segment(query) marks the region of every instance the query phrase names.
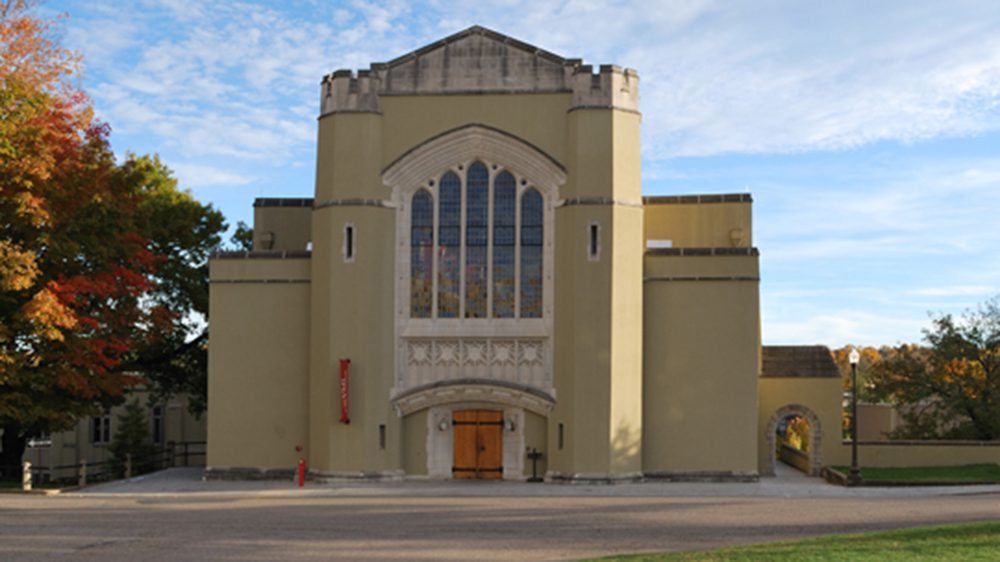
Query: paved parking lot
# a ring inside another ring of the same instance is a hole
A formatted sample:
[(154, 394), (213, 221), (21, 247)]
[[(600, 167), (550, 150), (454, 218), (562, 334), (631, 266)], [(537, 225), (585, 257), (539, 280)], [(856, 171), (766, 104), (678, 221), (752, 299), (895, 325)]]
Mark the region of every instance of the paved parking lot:
[(111, 483), (53, 497), (0, 495), (0, 542), (4, 560), (66, 559), (81, 560), (195, 560), (212, 559), (267, 560), (332, 559), (355, 560), (561, 560), (637, 551), (695, 549), (830, 534), (940, 523), (1000, 519), (1000, 487), (873, 489), (844, 490), (806, 477), (767, 479), (755, 484), (662, 484), (583, 486), (464, 482), (419, 482), (313, 485), (301, 490), (286, 482), (200, 482), (197, 471), (179, 469), (123, 483)]

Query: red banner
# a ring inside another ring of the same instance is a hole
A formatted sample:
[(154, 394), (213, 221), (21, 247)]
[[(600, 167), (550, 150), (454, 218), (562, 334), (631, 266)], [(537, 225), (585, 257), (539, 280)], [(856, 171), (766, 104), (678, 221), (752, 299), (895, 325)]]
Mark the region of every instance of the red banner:
[(349, 413), (349, 371), (350, 359), (340, 359), (340, 393), (341, 411), (340, 422), (346, 424), (350, 424)]

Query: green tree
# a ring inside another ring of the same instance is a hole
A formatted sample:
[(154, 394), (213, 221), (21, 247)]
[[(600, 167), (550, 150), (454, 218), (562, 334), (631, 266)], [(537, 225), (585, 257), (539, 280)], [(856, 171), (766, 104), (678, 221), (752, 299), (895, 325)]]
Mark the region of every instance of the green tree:
[(850, 394), (853, 390), (852, 379), (852, 368), (849, 361), (850, 352), (856, 349), (859, 353), (859, 361), (857, 365), (857, 390), (859, 403), (878, 403), (882, 399), (875, 393), (871, 375), (875, 366), (895, 353), (894, 349), (886, 346), (878, 348), (867, 346), (858, 346), (848, 345), (831, 351), (833, 358), (841, 373), (843, 398), (842, 403), (842, 437), (850, 440), (852, 428), (852, 415)]
[(221, 214), (182, 191), (158, 158), (130, 155), (119, 166), (108, 142), (109, 127), (93, 120), (89, 99), (78, 87), (74, 76), (79, 58), (59, 46), (52, 36), (50, 23), (36, 18), (25, 0), (0, 0), (0, 431), (0, 470), (7, 476), (16, 475), (27, 439), (32, 435), (69, 429), (80, 417), (94, 415), (122, 401), (129, 388), (144, 381), (159, 395), (185, 391), (205, 396), (205, 316), (207, 312), (207, 260), (226, 228)]
[(883, 400), (897, 404), (906, 424), (892, 437), (920, 439), (930, 438), (995, 440), (1000, 438), (1000, 297), (994, 297), (956, 320), (951, 314), (932, 318), (932, 328), (924, 331), (926, 346), (903, 345), (893, 349), (890, 355), (874, 366), (870, 379), (873, 393)]
[(208, 260), (211, 254), (220, 248), (221, 234), (227, 228), (223, 216), (210, 205), (199, 203), (188, 191), (180, 190), (171, 172), (157, 157), (131, 155), (120, 169), (122, 180), (140, 193), (142, 199), (137, 211), (141, 233), (148, 240), (151, 251), (162, 259), (156, 271), (156, 286), (147, 294), (148, 304), (155, 306), (162, 314), (156, 319), (160, 324), (131, 354), (123, 368), (140, 373), (150, 381), (150, 403), (158, 403), (175, 394), (185, 393), (190, 396), (189, 405), (193, 413), (203, 413), (207, 399), (208, 277)]
[(108, 450), (111, 455), (109, 465), (113, 474), (119, 477), (125, 475), (126, 460), (130, 454), (132, 465), (132, 475), (142, 474), (155, 468), (152, 456), (157, 450), (151, 443), (149, 420), (146, 409), (137, 400), (133, 399), (126, 403), (123, 412), (117, 416), (117, 426)]
[(230, 239), (231, 245), (234, 250), (247, 251), (252, 251), (253, 247), (253, 229), (242, 221), (238, 221), (237, 225), (233, 234)]

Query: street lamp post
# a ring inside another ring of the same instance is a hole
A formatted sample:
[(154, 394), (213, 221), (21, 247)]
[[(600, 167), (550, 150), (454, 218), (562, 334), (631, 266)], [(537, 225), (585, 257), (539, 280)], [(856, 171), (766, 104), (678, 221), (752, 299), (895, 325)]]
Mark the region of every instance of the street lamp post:
[(853, 484), (859, 484), (861, 479), (858, 461), (858, 427), (857, 404), (857, 366), (860, 356), (857, 350), (852, 348), (848, 358), (851, 365), (852, 377), (852, 421), (851, 425), (852, 431), (852, 455), (849, 482)]

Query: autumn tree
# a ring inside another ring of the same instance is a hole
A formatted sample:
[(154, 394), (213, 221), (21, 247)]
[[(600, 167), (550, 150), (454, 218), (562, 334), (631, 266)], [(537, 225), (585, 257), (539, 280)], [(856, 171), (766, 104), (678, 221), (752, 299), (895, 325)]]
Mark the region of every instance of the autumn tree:
[(191, 388), (191, 381), (181, 381), (178, 372), (203, 374), (204, 335), (197, 333), (197, 314), (207, 312), (207, 258), (225, 227), (221, 215), (180, 190), (157, 158), (130, 156), (119, 166), (108, 144), (109, 127), (94, 120), (89, 100), (74, 79), (79, 58), (53, 40), (51, 23), (35, 18), (25, 0), (0, 0), (0, 428), (3, 432), (0, 471), (19, 463), (28, 436), (67, 429), (81, 416), (92, 415), (120, 402), (128, 388), (144, 381), (167, 392)]
[(892, 353), (892, 349), (888, 347), (854, 346), (848, 345), (831, 351), (832, 355), (841, 373), (843, 395), (845, 398), (842, 404), (842, 434), (845, 439), (850, 438), (852, 425), (851, 408), (849, 397), (852, 390), (852, 370), (849, 360), (850, 352), (855, 349), (859, 352), (859, 361), (857, 367), (858, 400), (862, 403), (878, 403), (881, 399), (873, 393), (873, 389), (870, 379), (871, 373), (875, 366), (881, 362), (885, 356)]
[(151, 383), (151, 402), (162, 402), (171, 395), (183, 393), (189, 396), (192, 411), (197, 414), (205, 410), (207, 397), (208, 279), (208, 260), (212, 252), (220, 248), (221, 234), (226, 228), (222, 215), (207, 205), (200, 203), (188, 192), (180, 190), (169, 169), (156, 157), (132, 156), (119, 168), (121, 180), (139, 193), (141, 201), (137, 209), (137, 228), (147, 241), (150, 251), (160, 258), (154, 277), (155, 285), (147, 294), (147, 301), (161, 316), (155, 319), (161, 323), (128, 357), (122, 368), (143, 374)]
[(958, 318), (946, 314), (932, 318), (932, 327), (924, 332), (925, 346), (905, 345), (897, 347), (872, 369), (870, 381), (873, 394), (878, 398), (898, 405), (905, 424), (893, 437), (919, 439), (935, 438), (993, 440), (1000, 439), (1000, 297), (995, 297)]

